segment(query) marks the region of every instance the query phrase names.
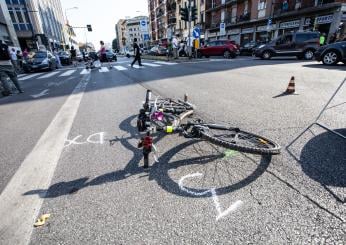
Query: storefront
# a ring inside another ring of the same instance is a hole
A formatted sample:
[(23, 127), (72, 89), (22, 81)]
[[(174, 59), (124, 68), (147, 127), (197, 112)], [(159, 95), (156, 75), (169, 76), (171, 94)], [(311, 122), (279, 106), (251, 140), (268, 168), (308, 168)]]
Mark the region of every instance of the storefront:
[(299, 30), (300, 24), (300, 19), (295, 19), (297, 20), (294, 20), (286, 22), (282, 22), (279, 24), (279, 28), (278, 33), (279, 36), (286, 33), (295, 32)]
[(333, 15), (323, 15), (325, 16), (320, 16), (316, 17), (314, 27), (316, 28), (313, 28), (321, 33), (326, 33), (324, 34), (328, 35), (330, 31), (331, 24), (333, 21)]
[(235, 29), (232, 29), (226, 33), (229, 35), (227, 35), (228, 39), (234, 41), (238, 44), (240, 44), (240, 37), (241, 29), (239, 28)]
[(243, 45), (249, 42), (253, 41), (255, 29), (253, 27), (251, 28), (246, 28), (241, 30), (240, 46), (241, 45)]

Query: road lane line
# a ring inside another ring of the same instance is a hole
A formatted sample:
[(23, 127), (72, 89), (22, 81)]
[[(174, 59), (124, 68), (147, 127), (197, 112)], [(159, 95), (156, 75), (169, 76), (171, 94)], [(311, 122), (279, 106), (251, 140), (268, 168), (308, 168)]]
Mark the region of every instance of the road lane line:
[(177, 65), (178, 63), (171, 62), (157, 61), (153, 63), (159, 64), (168, 65)]
[(38, 79), (42, 79), (51, 77), (59, 73), (59, 71), (54, 71), (56, 72), (51, 72), (47, 74), (40, 77), (38, 77)]
[(144, 65), (152, 67), (159, 67), (162, 65), (150, 63), (141, 63)]
[(67, 71), (61, 74), (60, 77), (69, 76), (75, 72), (77, 70), (67, 70)]
[(0, 244), (11, 244), (24, 245), (29, 244), (34, 222), (39, 213), (43, 200), (42, 195), (46, 195), (46, 191), (49, 187), (66, 140), (70, 131), (76, 115), (87, 84), (90, 79), (90, 74), (86, 78), (80, 81), (53, 119), (48, 127), (42, 135), (31, 152), (26, 157), (19, 168), (3, 191), (0, 196), (0, 215), (1, 219), (0, 226)]
[(19, 78), (18, 80), (22, 81), (25, 80), (38, 76), (44, 74), (42, 73), (36, 73), (34, 74), (29, 75)]
[(113, 66), (114, 68), (120, 71), (125, 70), (127, 70), (127, 68), (122, 66)]
[(85, 69), (85, 68), (79, 73), (82, 75), (86, 74), (90, 74), (90, 69)]
[(103, 73), (104, 72), (109, 72), (109, 69), (106, 67), (101, 67), (99, 70), (99, 72)]

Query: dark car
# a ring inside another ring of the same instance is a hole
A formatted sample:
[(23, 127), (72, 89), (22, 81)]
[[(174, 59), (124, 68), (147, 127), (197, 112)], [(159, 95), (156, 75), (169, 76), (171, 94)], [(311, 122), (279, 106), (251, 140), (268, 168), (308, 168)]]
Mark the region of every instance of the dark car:
[(263, 42), (259, 42), (251, 41), (247, 43), (241, 47), (240, 48), (240, 55), (251, 55), (253, 54), (255, 49), (259, 46), (265, 43)]
[(167, 49), (161, 46), (155, 46), (153, 47), (149, 50), (148, 55), (159, 56), (163, 56), (167, 55)]
[(263, 59), (269, 59), (275, 56), (295, 56), (299, 59), (311, 60), (314, 56), (315, 51), (320, 47), (319, 43), (319, 39), (320, 33), (318, 32), (298, 32), (294, 33), (288, 33), (278, 37), (278, 38), (266, 44), (261, 45), (256, 48), (254, 52), (254, 55)]
[(65, 51), (62, 51), (58, 53), (58, 55), (60, 59), (61, 64), (69, 65), (72, 64), (71, 57), (69, 53)]
[(57, 68), (57, 64), (55, 56), (53, 55), (48, 51), (38, 51), (30, 58), (23, 63), (23, 69), (26, 73), (27, 72), (42, 70), (53, 70)]
[(323, 46), (315, 52), (315, 57), (317, 61), (321, 61), (326, 65), (335, 65), (340, 62), (342, 62), (346, 65), (346, 41), (340, 41), (342, 42), (338, 42)]
[(211, 56), (222, 56), (226, 58), (235, 58), (238, 54), (239, 56), (239, 50), (238, 46), (233, 42), (235, 41), (227, 40), (218, 40), (216, 41), (212, 41), (203, 47), (199, 49), (198, 48), (197, 54), (199, 58), (203, 57), (203, 56), (207, 58)]

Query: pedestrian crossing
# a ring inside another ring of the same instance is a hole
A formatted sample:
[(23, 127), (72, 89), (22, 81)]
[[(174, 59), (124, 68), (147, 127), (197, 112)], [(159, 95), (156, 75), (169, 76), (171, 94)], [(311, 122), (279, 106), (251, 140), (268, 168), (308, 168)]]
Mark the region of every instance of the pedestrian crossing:
[(99, 68), (89, 69), (83, 68), (79, 68), (64, 70), (58, 70), (47, 73), (43, 73), (23, 74), (18, 75), (18, 81), (24, 81), (30, 79), (42, 79), (51, 78), (55, 77), (66, 78), (73, 75), (84, 75), (96, 72), (99, 73), (105, 73), (113, 71), (127, 71), (139, 69), (149, 69), (162, 67), (176, 65), (179, 63), (168, 62), (162, 61), (151, 62), (143, 62), (142, 65), (144, 66), (134, 65), (132, 68), (130, 63), (119, 63), (115, 65), (109, 66), (104, 66)]

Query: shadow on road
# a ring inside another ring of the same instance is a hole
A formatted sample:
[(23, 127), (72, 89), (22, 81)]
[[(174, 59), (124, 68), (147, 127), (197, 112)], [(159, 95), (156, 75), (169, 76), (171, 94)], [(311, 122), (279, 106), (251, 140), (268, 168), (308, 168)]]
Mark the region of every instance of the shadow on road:
[[(300, 157), (296, 156), (289, 148), (287, 149), (290, 155), (295, 158), (296, 161), (300, 163), (305, 174), (322, 185), (338, 202), (345, 203), (345, 196), (341, 196), (333, 191), (331, 187), (339, 187), (343, 188), (346, 187), (346, 144), (345, 140), (328, 131), (316, 136), (306, 143), (301, 152)], [(346, 135), (346, 129), (338, 129), (337, 132)]]
[[(149, 169), (145, 169), (140, 165), (142, 158), (142, 150), (131, 144), (129, 140), (139, 138), (137, 130), (132, 123), (136, 116), (131, 116), (125, 120), (120, 124), (120, 128), (127, 133), (128, 137), (117, 137), (109, 141), (111, 146), (115, 143), (118, 142), (133, 154), (132, 158), (124, 169), (104, 174), (92, 179), (85, 177), (65, 182), (63, 181), (52, 185), (46, 190), (31, 190), (22, 195), (38, 195), (42, 198), (54, 198), (65, 195), (74, 194), (80, 190), (87, 187), (120, 181), (132, 176), (137, 175), (142, 179), (142, 173), (146, 173), (149, 180), (154, 180), (163, 189), (173, 194), (188, 197), (206, 197), (211, 195), (210, 191), (203, 195), (195, 196), (181, 190), (177, 179), (173, 179), (169, 173), (178, 168), (196, 166), (204, 168), (207, 164), (221, 159), (226, 165), (222, 167), (222, 171), (231, 166), (227, 161), (223, 153), (219, 151), (208, 152), (201, 151), (194, 155), (187, 155), (182, 152), (189, 148), (191, 152), (196, 150), (196, 145), (201, 143), (210, 144), (200, 140), (189, 140), (176, 146), (163, 154)], [(244, 165), (235, 160), (235, 164), (242, 168), (243, 175), (238, 176), (234, 181), (225, 183), (226, 185), (215, 188), (218, 195), (226, 194), (240, 189), (252, 183), (264, 173), (268, 167), (271, 161), (271, 156), (260, 156), (254, 157), (250, 154), (237, 153), (239, 157), (250, 166), (250, 169), (245, 170)], [(216, 183), (218, 176), (217, 171), (218, 163), (207, 171), (212, 175), (211, 181)], [(163, 139), (163, 135), (158, 135), (158, 137), (154, 137), (154, 144)], [(196, 192), (202, 192), (206, 189), (202, 189), (187, 188), (191, 191)], [(177, 160), (179, 154), (184, 157)], [(231, 169), (234, 173), (236, 173), (236, 169)]]

